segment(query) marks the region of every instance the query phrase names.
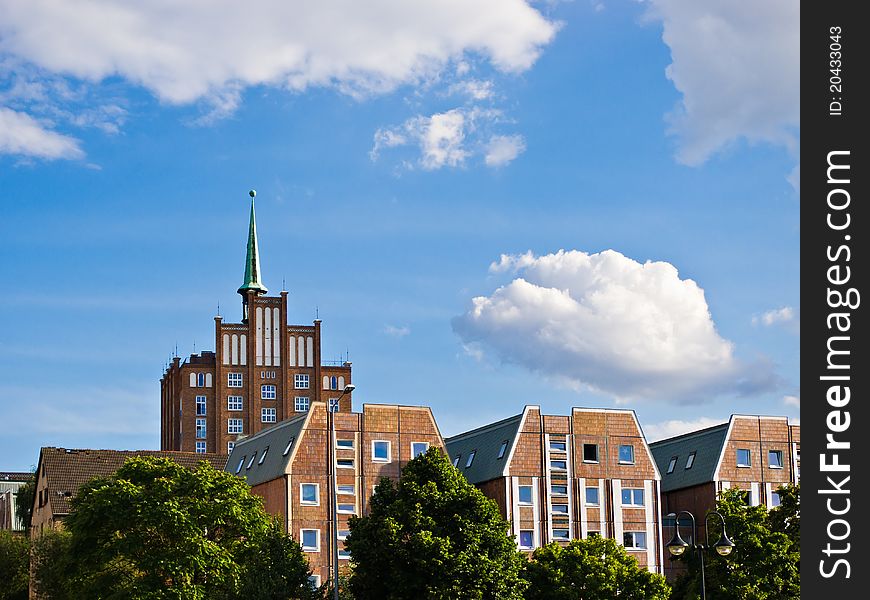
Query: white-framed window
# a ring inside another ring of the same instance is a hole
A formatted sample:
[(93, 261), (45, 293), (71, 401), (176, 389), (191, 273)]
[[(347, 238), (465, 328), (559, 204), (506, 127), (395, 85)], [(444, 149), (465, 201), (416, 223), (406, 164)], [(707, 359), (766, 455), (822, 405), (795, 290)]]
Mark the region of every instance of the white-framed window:
[(266, 400), (272, 400), (276, 399), (276, 385), (266, 384), (261, 386), (261, 399)]
[(243, 419), (239, 418), (229, 418), (228, 421), (228, 425), (227, 430), (228, 434), (243, 434)]
[(568, 486), (560, 484), (551, 484), (551, 496), (567, 496), (568, 492)]
[(339, 503), (337, 506), (338, 513), (345, 514), (355, 514), (355, 505), (352, 503)]
[(566, 441), (556, 440), (551, 440), (549, 443), (549, 448), (551, 452), (557, 452), (564, 453), (567, 449), (567, 445)]
[(236, 442), (230, 441), (228, 442), (227, 443), (227, 453), (228, 455), (232, 453)]
[(315, 483), (300, 483), (300, 503), (304, 505), (319, 505), (319, 484)]
[(206, 396), (202, 396), (198, 395), (195, 399), (195, 405), (196, 415), (203, 416), (207, 414), (207, 400)]
[(340, 458), (336, 461), (337, 463), (337, 467), (341, 468), (345, 468), (354, 469), (354, 459), (348, 458)]
[(688, 455), (686, 463), (685, 469), (691, 469), (694, 463), (696, 455), (696, 454), (695, 450)]
[(341, 541), (345, 541), (350, 534), (350, 530), (338, 530), (337, 535), (337, 539)]
[(590, 443), (583, 443), (583, 462), (592, 463), (599, 463), (599, 458), (598, 445)]
[(746, 449), (738, 448), (736, 451), (736, 461), (737, 467), (751, 467), (751, 453), (750, 449)]
[(415, 458), (422, 454), (425, 454), (428, 450), (429, 446), (429, 442), (411, 442), (411, 459)]
[(261, 371), (261, 379), (275, 379), (276, 377), (276, 372), (274, 371)]
[(532, 549), (534, 546), (534, 530), (520, 530), (519, 534), (518, 543), (520, 548), (525, 549)]
[(294, 410), (297, 412), (304, 412), (309, 410), (310, 405), (310, 401), (309, 397), (295, 397), (294, 404)]
[(600, 502), (599, 491), (599, 487), (595, 486), (589, 486), (585, 488), (586, 506), (598, 506)]
[(623, 444), (619, 446), (619, 464), (634, 464), (635, 460), (634, 450), (634, 446), (630, 444)]
[(227, 386), (234, 388), (239, 388), (243, 387), (243, 374), (230, 372), (231, 373), (227, 373)]
[(275, 423), (277, 419), (276, 414), (277, 408), (261, 408), (261, 422), (266, 423)]
[(673, 456), (670, 460), (667, 469), (667, 474), (669, 474), (673, 473), (676, 464), (678, 459), (678, 456)]
[(198, 453), (206, 453), (206, 442), (202, 441), (197, 441), (195, 445), (195, 452)]
[(197, 438), (202, 439), (206, 437), (206, 429), (207, 431), (206, 422), (206, 418), (197, 418), (195, 423), (196, 427), (195, 433)]
[(227, 411), (243, 411), (243, 396), (228, 396), (227, 401)]
[(469, 468), (471, 467), (476, 454), (476, 449), (475, 449), (470, 452), (470, 453), (466, 462), (465, 467), (465, 468)]
[(768, 453), (769, 468), (779, 469), (783, 469), (783, 454), (782, 450), (769, 450)]
[(518, 485), (518, 503), (521, 505), (533, 505), (533, 490), (531, 485)]
[(338, 550), (338, 559), (341, 560), (349, 560), (351, 557), (350, 551), (342, 548)]
[(771, 504), (770, 508), (780, 506), (781, 503), (781, 499), (779, 493), (775, 491), (771, 491)]
[(310, 376), (307, 374), (294, 374), (294, 389), (309, 389), (310, 383)]
[(565, 528), (553, 528), (553, 539), (556, 541), (570, 541), (570, 536), (569, 529)]
[(640, 507), (644, 506), (644, 490), (641, 488), (623, 488), (621, 492), (622, 506), (636, 506)]
[(551, 507), (551, 512), (556, 515), (568, 515), (569, 509), (567, 504), (553, 504)]
[(300, 541), (301, 549), (306, 552), (315, 552), (319, 551), (320, 539), (320, 529), (300, 529)]
[(562, 471), (567, 471), (567, 460), (550, 460), (550, 466), (551, 470)]
[(336, 439), (336, 447), (343, 449), (354, 449), (354, 439)]
[(507, 448), (509, 444), (509, 440), (504, 440), (501, 445), (498, 452), (497, 459), (502, 459), (505, 455)]
[(321, 579), (319, 575), (313, 574), (308, 576), (309, 587), (316, 589), (320, 587), (321, 583)]
[(342, 495), (355, 495), (355, 488), (354, 484), (338, 484), (337, 487), (337, 494)]
[(391, 462), (391, 442), (384, 440), (372, 440), (372, 461), (377, 462)]
[(330, 411), (333, 412), (338, 412), (339, 410), (339, 398), (329, 398), (328, 405)]
[(629, 531), (623, 533), (623, 544), (626, 549), (646, 550), (647, 546), (646, 532), (639, 532)]

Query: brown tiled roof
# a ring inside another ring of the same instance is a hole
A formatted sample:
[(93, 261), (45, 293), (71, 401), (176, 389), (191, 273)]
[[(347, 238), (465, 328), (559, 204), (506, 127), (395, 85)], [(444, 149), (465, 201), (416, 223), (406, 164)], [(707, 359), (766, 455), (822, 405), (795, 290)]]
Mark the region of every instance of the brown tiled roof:
[(52, 511), (56, 515), (64, 515), (70, 513), (69, 498), (76, 494), (81, 486), (94, 478), (111, 476), (128, 458), (143, 456), (170, 458), (183, 467), (193, 469), (203, 460), (208, 461), (216, 470), (224, 470), (228, 455), (167, 451), (131, 451), (57, 448), (53, 447), (42, 447), (39, 468), (44, 468)]

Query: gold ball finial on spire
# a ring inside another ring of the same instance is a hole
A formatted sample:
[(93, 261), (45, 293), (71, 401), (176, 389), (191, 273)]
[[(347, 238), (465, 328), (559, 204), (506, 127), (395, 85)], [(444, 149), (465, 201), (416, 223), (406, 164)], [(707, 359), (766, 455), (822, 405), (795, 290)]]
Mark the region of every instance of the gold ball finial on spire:
[(256, 194), (256, 190), (251, 189), (249, 192), (249, 195), (252, 199), (255, 198)]

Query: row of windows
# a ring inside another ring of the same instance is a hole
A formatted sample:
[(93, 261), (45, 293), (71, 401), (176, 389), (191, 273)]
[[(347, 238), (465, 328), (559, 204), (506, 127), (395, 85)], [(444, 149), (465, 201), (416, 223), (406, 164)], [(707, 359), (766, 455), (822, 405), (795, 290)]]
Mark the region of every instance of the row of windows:
[[(372, 462), (392, 462), (391, 451), (391, 442), (383, 440), (374, 440), (372, 443)], [(411, 442), (411, 459), (415, 458), (429, 449), (429, 442)], [(350, 441), (352, 444), (352, 440), (336, 440), (339, 441)]]
[(190, 387), (212, 387), (212, 373), (200, 373), (190, 373)]
[[(634, 446), (630, 444), (619, 445), (619, 453), (618, 455), (620, 464), (635, 464), (635, 459)], [(599, 463), (599, 448), (597, 444), (583, 444), (583, 463)], [(558, 458), (550, 460), (550, 469), (558, 471), (567, 471), (568, 463), (567, 458)], [(551, 452), (567, 452), (567, 442), (556, 440), (550, 442), (550, 448)], [(504, 440), (499, 448), (497, 459), (502, 459), (505, 455), (510, 442), (508, 440)], [(471, 467), (477, 450), (473, 449), (469, 454), (464, 465), (466, 469)], [(453, 462), (453, 466), (458, 468), (462, 455), (460, 453), (454, 456)]]
[(344, 376), (323, 376), (323, 389), (336, 390), (343, 390), (345, 387), (345, 380)]
[[(621, 504), (625, 507), (645, 507), (644, 488), (623, 488), (621, 491)], [(521, 505), (533, 505), (533, 485), (518, 485), (518, 503)], [(585, 500), (587, 506), (600, 506), (600, 489), (596, 486), (587, 486), (585, 489)], [(551, 496), (559, 498), (568, 496), (568, 486), (563, 484), (553, 484), (551, 487)], [(567, 504), (554, 504), (552, 507), (554, 513), (563, 513), (567, 514)], [(565, 506), (565, 508), (556, 508)]]
[[(236, 412), (243, 410), (243, 397), (231, 395), (227, 399), (227, 410)], [(309, 410), (310, 406), (310, 397), (295, 397), (294, 402), (294, 410), (297, 412), (304, 412)], [(207, 414), (207, 398), (204, 396), (196, 396), (196, 416), (204, 416)], [(274, 386), (262, 386), (265, 388), (273, 388), (270, 390), (264, 390), (261, 395), (263, 400), (272, 400), (276, 399)], [(329, 401), (330, 409), (335, 413), (338, 409), (338, 398), (331, 398)], [(262, 409), (274, 412), (277, 409), (272, 408), (268, 409)], [(273, 422), (275, 421), (264, 421), (262, 422)]]
[[(300, 483), (300, 503), (306, 505), (319, 506), (320, 502), (319, 491), (319, 484), (315, 483)], [(354, 502), (342, 502), (340, 499), (337, 505), (339, 514), (355, 514), (356, 511)], [(336, 491), (339, 496), (345, 495), (350, 496), (355, 496), (355, 488), (352, 483), (347, 485), (337, 485)]]
[[(768, 450), (768, 468), (781, 469), (783, 468), (783, 450)], [(751, 450), (739, 448), (736, 451), (736, 462), (738, 467), (751, 467)]]
[[(623, 533), (623, 544), (626, 549), (633, 550), (647, 550), (647, 541), (646, 532), (640, 531), (628, 531)], [(535, 547), (534, 530), (530, 530), (524, 529), (519, 531), (518, 544), (521, 549), (531, 550)], [(553, 539), (559, 541), (568, 541), (570, 538), (570, 532), (568, 528), (553, 528)], [(597, 532), (589, 532), (587, 536), (591, 537), (600, 534)]]
[[(302, 551), (307, 552), (320, 552), (320, 529), (305, 529), (300, 529), (299, 541)], [(346, 560), (350, 558), (350, 553), (344, 549), (339, 549), (337, 557), (341, 560)], [(350, 530), (339, 530), (337, 538), (340, 542), (344, 540), (350, 535)], [(319, 585), (320, 580), (318, 576), (312, 576), (315, 585)]]

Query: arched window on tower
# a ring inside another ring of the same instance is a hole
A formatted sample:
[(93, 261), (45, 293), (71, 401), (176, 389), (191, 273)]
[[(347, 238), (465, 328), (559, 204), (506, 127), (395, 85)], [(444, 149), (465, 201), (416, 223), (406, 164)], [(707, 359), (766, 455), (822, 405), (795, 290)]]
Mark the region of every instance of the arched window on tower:
[(338, 388), (338, 380), (336, 376), (332, 376), (330, 382), (330, 389), (333, 390), (337, 390)]

